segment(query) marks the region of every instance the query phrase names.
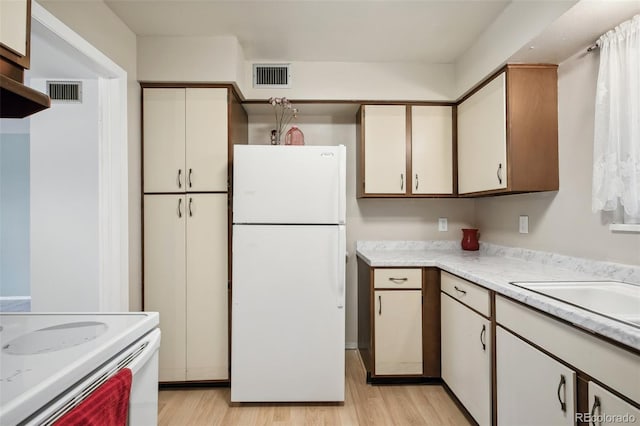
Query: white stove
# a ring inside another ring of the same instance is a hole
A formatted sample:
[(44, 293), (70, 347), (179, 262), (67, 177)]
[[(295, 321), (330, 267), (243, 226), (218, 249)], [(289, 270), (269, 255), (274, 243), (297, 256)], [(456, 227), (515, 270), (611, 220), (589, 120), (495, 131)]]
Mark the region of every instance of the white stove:
[(133, 377), (129, 416), (130, 424), (143, 424), (154, 423), (157, 412), (157, 353), (160, 337), (158, 327), (159, 315), (154, 312), (130, 313), (0, 313), (0, 425), (27, 424), (49, 424), (79, 403), (88, 394), (120, 369), (125, 367), (133, 369)]

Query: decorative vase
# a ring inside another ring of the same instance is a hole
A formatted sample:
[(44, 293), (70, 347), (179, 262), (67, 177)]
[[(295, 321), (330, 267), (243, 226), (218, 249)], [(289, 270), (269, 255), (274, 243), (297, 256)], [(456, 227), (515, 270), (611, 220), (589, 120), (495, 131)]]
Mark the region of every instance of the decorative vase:
[(478, 229), (462, 229), (463, 235), (462, 239), (461, 244), (463, 250), (474, 251), (479, 250)]
[(285, 136), (285, 145), (304, 145), (304, 135), (300, 129), (296, 126), (294, 124), (290, 129)]
[(271, 145), (280, 145), (281, 143), (281, 133), (278, 131), (274, 129), (272, 130), (271, 131), (271, 138), (270, 136)]

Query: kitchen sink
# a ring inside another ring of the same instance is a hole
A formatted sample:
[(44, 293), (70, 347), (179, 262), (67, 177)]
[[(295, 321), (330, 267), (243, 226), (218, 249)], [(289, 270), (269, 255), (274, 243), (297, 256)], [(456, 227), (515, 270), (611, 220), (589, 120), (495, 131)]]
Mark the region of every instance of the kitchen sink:
[(544, 282), (512, 282), (512, 284), (572, 305), (603, 316), (640, 328), (640, 286), (633, 284), (616, 281), (546, 281)]

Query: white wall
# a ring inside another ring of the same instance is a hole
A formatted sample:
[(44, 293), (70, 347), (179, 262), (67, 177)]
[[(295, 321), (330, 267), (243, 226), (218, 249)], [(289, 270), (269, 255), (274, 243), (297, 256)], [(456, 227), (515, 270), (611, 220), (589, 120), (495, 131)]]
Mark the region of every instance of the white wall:
[(37, 0), (47, 10), (124, 69), (127, 73), (127, 99), (129, 190), (129, 281), (129, 305), (131, 310), (141, 310), (141, 300), (142, 259), (141, 250), (141, 190), (140, 183), (141, 146), (140, 142), (141, 126), (141, 102), (140, 87), (137, 80), (137, 40), (135, 35), (103, 1), (62, 0)]
[[(477, 200), (477, 223), (482, 233), (482, 240), (500, 244), (561, 253), (566, 255), (640, 265), (640, 235), (629, 233), (613, 233), (609, 231), (607, 221), (600, 213), (591, 213), (591, 190), (595, 91), (599, 60), (598, 53), (587, 54), (582, 50), (558, 66), (559, 106), (559, 148), (560, 190), (556, 192), (483, 198)], [(518, 234), (518, 215), (529, 215), (529, 234)]]
[[(31, 117), (31, 151), (30, 155), (31, 173), (30, 193), (31, 199), (31, 291), (33, 311), (99, 311), (99, 299), (98, 188), (98, 81), (94, 80), (82, 80), (82, 103), (52, 103), (52, 107)], [(46, 93), (46, 80), (31, 78), (31, 87)]]
[[(405, 200), (391, 199), (356, 199), (356, 133), (355, 116), (338, 117), (320, 116), (303, 116), (295, 122), (303, 132), (306, 145), (333, 145), (344, 144), (347, 148), (347, 204), (346, 219), (348, 260), (347, 269), (346, 338), (347, 347), (357, 347), (357, 265), (355, 253), (355, 241), (360, 240), (423, 240), (436, 239), (457, 240), (461, 239), (461, 228), (469, 227), (474, 224), (474, 200), (466, 199), (447, 200), (443, 199), (409, 199)], [(268, 144), (273, 121), (272, 116), (249, 116), (249, 140), (251, 144)], [(439, 233), (437, 229), (439, 217), (447, 217), (449, 222), (449, 231)]]
[(7, 121), (17, 121), (13, 120), (1, 119), (0, 124), (0, 298), (22, 296), (27, 298), (30, 294), (29, 246), (29, 212), (30, 208), (29, 191), (29, 134), (22, 129), (18, 129), (21, 133), (12, 133)]

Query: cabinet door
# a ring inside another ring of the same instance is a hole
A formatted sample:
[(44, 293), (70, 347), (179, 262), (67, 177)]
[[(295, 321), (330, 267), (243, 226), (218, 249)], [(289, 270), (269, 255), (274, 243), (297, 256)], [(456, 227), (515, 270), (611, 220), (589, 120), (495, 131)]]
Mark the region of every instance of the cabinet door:
[(503, 72), (497, 77), (459, 105), (457, 110), (458, 138), (458, 182), (460, 194), (507, 188), (506, 123), (506, 77)]
[(411, 106), (412, 172), (412, 184), (411, 193), (416, 194), (453, 194), (452, 129), (452, 108), (447, 106)]
[(365, 105), (363, 121), (364, 155), (364, 168), (365, 194), (406, 194), (406, 107), (402, 105)]
[(491, 424), (491, 346), (492, 342), (489, 321), (453, 299), (445, 293), (441, 293), (441, 364), (442, 378), (478, 423), (482, 426)]
[(2, 0), (0, 3), (0, 43), (4, 46), (8, 48), (19, 57), (24, 57), (28, 55), (29, 25), (30, 18), (29, 13), (29, 0)]
[(632, 405), (606, 390), (595, 383), (590, 381), (588, 384), (589, 405), (590, 409), (589, 413), (579, 413), (585, 423), (599, 426), (608, 425), (632, 424), (640, 419), (640, 410)]
[(228, 147), (228, 132), (227, 89), (221, 88), (186, 88), (186, 183), (187, 191), (199, 192), (206, 191), (212, 191), (223, 192), (227, 191)]
[(498, 425), (549, 425), (575, 425), (575, 372), (498, 326), (496, 345)]
[(422, 341), (422, 296), (421, 291), (376, 291), (374, 308), (375, 352), (375, 375), (395, 375), (422, 374), (423, 370)]
[(185, 167), (185, 89), (167, 89), (154, 88), (150, 89), (143, 89), (143, 124), (144, 192), (178, 192), (185, 191), (186, 172)]
[(186, 210), (187, 218), (186, 271), (187, 283), (186, 298), (187, 302), (186, 321), (186, 380), (228, 380), (228, 305), (227, 194), (188, 194)]
[(160, 327), (162, 334), (162, 341), (159, 354), (159, 381), (184, 381), (186, 364), (185, 341), (185, 305), (186, 301), (185, 262), (185, 234), (186, 204), (184, 195), (144, 195), (144, 310), (149, 311), (158, 311), (160, 315)]

